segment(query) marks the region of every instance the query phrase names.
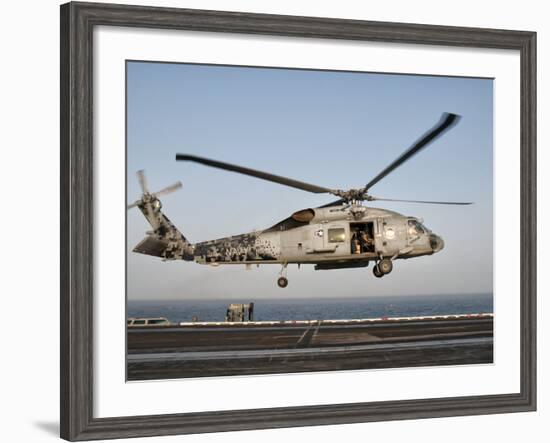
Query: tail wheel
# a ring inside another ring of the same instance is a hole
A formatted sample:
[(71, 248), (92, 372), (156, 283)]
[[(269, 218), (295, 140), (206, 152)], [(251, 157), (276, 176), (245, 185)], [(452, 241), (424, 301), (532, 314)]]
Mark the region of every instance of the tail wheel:
[(382, 259), (378, 264), (377, 266), (382, 274), (388, 274), (392, 271), (393, 267), (392, 261), (389, 259)]
[(381, 272), (377, 263), (373, 268), (373, 274), (378, 278), (384, 277), (382, 276), (385, 275)]
[(282, 288), (284, 288), (288, 286), (288, 279), (285, 277), (279, 277), (277, 281), (278, 286)]

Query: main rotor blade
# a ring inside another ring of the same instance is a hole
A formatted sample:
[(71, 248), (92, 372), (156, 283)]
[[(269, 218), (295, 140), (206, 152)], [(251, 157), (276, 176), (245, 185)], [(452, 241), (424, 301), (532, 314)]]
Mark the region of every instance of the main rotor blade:
[(393, 199), (385, 198), (381, 198), (369, 196), (368, 201), (381, 201), (402, 202), (419, 203), (426, 204), (430, 204), (453, 205), (470, 205), (474, 202), (460, 202), (438, 201), (433, 201), (415, 200)]
[(148, 193), (148, 185), (144, 170), (138, 170), (136, 173), (143, 195), (144, 194)]
[(343, 205), (346, 201), (343, 199), (339, 199), (337, 200), (321, 206), (319, 207), (322, 208), (337, 206)]
[(377, 183), (424, 148), (457, 123), (459, 122), (460, 116), (452, 113), (443, 113), (443, 114), (438, 124), (431, 129), (392, 163), (382, 171), (367, 184), (364, 189), (366, 191)]
[(190, 161), (213, 167), (251, 176), (265, 180), (300, 189), (314, 193), (332, 193), (333, 191), (327, 188), (307, 183), (284, 177), (244, 167), (223, 162), (186, 154), (176, 154), (176, 160), (181, 161)]
[(172, 185), (168, 186), (157, 192), (155, 192), (155, 196), (157, 197), (171, 193), (179, 189), (183, 186), (181, 182), (179, 181)]
[(127, 205), (127, 209), (131, 209), (137, 206), (138, 206), (138, 205), (141, 201), (142, 200), (138, 200), (133, 203), (129, 205)]

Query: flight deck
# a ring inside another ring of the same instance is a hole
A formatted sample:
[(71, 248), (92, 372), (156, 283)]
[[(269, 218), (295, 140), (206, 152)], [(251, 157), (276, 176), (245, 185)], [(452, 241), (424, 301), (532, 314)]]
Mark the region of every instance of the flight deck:
[(133, 326), (127, 328), (127, 377), (128, 381), (175, 378), (305, 372), (473, 364), (493, 363), (493, 314), (471, 314), (425, 317), (406, 317), (342, 320), (217, 322), (193, 322), (164, 326)]

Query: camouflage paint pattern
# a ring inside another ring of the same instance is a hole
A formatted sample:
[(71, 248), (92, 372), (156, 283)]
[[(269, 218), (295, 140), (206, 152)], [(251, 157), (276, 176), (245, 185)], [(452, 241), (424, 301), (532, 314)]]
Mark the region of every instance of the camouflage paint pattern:
[(273, 233), (269, 233), (263, 234), (261, 230), (256, 232), (248, 233), (194, 244), (194, 253), (195, 261), (202, 263), (225, 263), (255, 261), (277, 261), (280, 257), (280, 249), (277, 235)]

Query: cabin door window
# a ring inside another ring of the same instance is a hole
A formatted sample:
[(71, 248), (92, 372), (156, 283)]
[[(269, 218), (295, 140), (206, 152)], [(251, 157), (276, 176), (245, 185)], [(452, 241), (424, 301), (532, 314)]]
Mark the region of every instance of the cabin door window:
[(346, 238), (345, 232), (345, 228), (329, 228), (328, 231), (328, 242), (331, 243), (340, 243), (345, 242)]

